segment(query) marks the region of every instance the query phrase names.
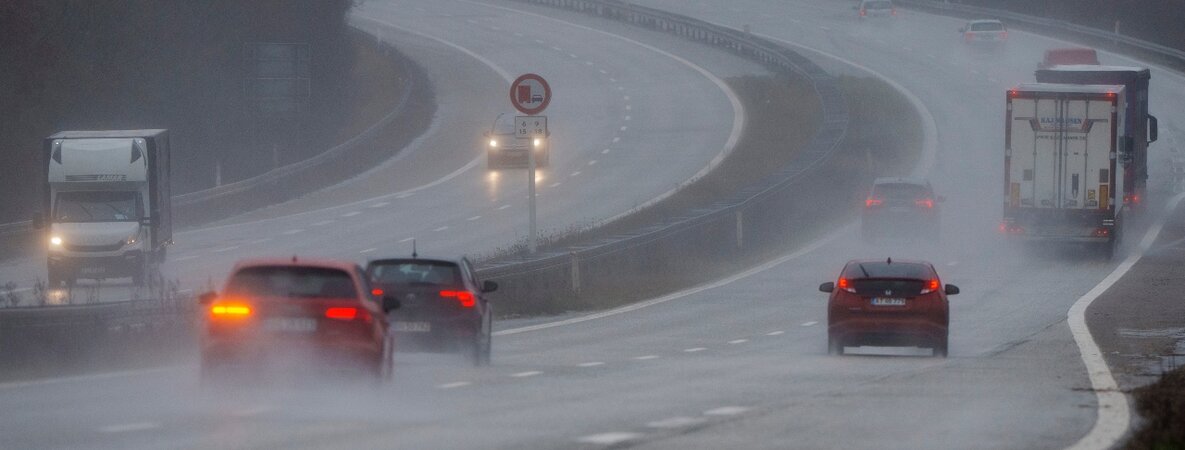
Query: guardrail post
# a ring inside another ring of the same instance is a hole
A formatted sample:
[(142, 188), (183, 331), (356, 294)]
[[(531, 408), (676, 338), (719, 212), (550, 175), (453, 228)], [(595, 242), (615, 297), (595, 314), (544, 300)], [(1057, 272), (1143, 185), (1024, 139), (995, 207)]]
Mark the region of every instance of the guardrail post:
[(576, 252), (572, 251), (570, 254), (571, 280), (571, 290), (574, 295), (579, 295), (581, 291), (581, 283), (579, 259)]

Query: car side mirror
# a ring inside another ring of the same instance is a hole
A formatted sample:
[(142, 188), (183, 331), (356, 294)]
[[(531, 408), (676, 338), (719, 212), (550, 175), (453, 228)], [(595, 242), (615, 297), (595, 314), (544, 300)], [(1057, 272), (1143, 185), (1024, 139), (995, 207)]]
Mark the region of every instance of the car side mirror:
[(45, 221), (44, 217), (42, 213), (35, 213), (32, 217), (32, 226), (36, 229), (41, 230), (45, 225)]
[(1154, 142), (1158, 140), (1158, 122), (1157, 118), (1151, 115), (1148, 115), (1148, 131), (1147, 129), (1148, 141), (1149, 143)]
[(482, 283), (481, 291), (484, 293), (493, 292), (498, 289), (498, 284), (493, 281), (487, 280)]
[(948, 295), (955, 295), (960, 293), (960, 289), (956, 286), (951, 284), (947, 284), (946, 286), (945, 284), (945, 294)]
[(822, 283), (819, 287), (819, 291), (829, 293), (834, 291), (835, 283), (833, 282), (825, 282), (827, 283)]
[(217, 294), (213, 291), (209, 291), (201, 294), (198, 296), (198, 300), (199, 304), (204, 305), (209, 305), (217, 298)]
[(392, 296), (384, 296), (382, 300), (382, 308), (384, 312), (390, 312), (397, 309), (401, 308), (401, 302), (396, 297)]

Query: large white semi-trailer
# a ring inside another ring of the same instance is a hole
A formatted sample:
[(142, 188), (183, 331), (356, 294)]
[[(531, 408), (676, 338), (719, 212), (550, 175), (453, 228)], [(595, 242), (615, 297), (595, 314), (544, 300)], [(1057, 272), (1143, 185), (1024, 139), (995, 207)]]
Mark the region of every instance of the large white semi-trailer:
[(78, 278), (99, 279), (130, 277), (135, 285), (143, 285), (155, 271), (156, 265), (164, 260), (166, 249), (172, 240), (169, 138), (167, 130), (115, 130), (111, 131), (70, 131), (57, 133), (44, 140), (46, 168), (42, 190), (43, 211), (34, 218), (35, 227), (47, 231), (48, 251), (48, 281), (51, 288), (65, 283), (71, 286)]
[(1130, 154), (1130, 137), (1124, 135), (1126, 115), (1124, 85), (1082, 85), (1035, 83), (1022, 85), (1007, 92), (1005, 135), (1005, 174), (1002, 231), (1011, 238), (1035, 241), (1093, 244), (1110, 257), (1121, 235), (1125, 208), (1125, 165), (1136, 163)]

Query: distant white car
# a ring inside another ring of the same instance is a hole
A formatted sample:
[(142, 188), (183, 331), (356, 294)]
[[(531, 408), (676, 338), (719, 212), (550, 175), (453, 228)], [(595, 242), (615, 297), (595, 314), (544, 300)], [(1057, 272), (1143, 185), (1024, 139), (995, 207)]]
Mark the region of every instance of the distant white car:
[(536, 167), (549, 167), (549, 148), (547, 136), (539, 137), (532, 139), (517, 139), (514, 113), (503, 113), (498, 115), (490, 129), (482, 134), (488, 139), (487, 156), (487, 167), (492, 170), (508, 168), (522, 168), (528, 165), (528, 151), (534, 152)]
[(895, 8), (891, 0), (861, 0), (859, 4), (852, 8), (857, 10), (859, 19), (883, 17), (891, 17), (897, 15)]
[(963, 42), (969, 45), (984, 45), (997, 46), (1007, 41), (1008, 37), (1008, 33), (1003, 23), (998, 20), (972, 20), (958, 30), (963, 34)]

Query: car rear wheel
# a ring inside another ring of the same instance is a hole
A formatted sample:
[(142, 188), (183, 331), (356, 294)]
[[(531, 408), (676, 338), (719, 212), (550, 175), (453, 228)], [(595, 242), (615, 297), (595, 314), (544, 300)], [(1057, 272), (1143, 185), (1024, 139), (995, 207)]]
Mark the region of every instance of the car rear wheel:
[(940, 358), (947, 358), (948, 354), (948, 337), (944, 336), (939, 340), (935, 343), (932, 349), (932, 356)]
[(842, 341), (833, 336), (829, 334), (828, 337), (828, 355), (844, 355), (844, 349)]

